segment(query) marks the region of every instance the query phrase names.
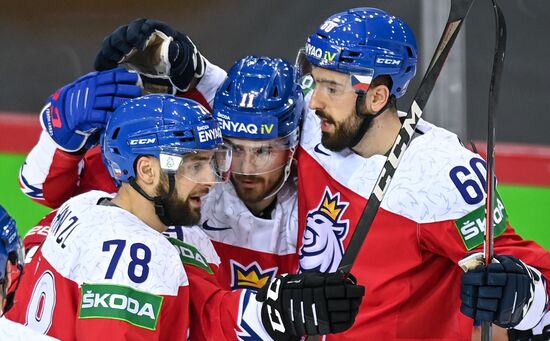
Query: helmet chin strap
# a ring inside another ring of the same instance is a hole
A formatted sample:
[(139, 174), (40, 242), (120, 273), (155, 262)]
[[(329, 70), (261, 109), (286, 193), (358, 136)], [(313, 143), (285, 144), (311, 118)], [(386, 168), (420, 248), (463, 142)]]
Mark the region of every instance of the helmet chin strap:
[(385, 104), (378, 112), (373, 115), (361, 111), (361, 107), (365, 100), (367, 92), (365, 91), (358, 92), (355, 104), (355, 109), (356, 113), (362, 120), (361, 124), (355, 135), (353, 137), (348, 145), (348, 148), (353, 149), (361, 140), (365, 134), (373, 120), (384, 112), (388, 107), (390, 103), (390, 97)]
[(152, 197), (147, 194), (136, 182), (134, 177), (131, 177), (129, 180), (130, 185), (139, 193), (148, 200), (153, 202), (155, 209), (156, 214), (164, 225), (169, 226), (174, 225), (173, 218), (172, 220), (169, 214), (165, 208), (166, 202), (171, 195), (172, 195), (175, 188), (175, 179), (174, 174), (167, 174), (168, 176), (169, 189), (167, 194), (163, 196), (158, 196)]
[(269, 199), (278, 194), (278, 192), (282, 189), (288, 178), (291, 172), (291, 167), (295, 150), (295, 148), (293, 148), (292, 153), (287, 162), (285, 166), (283, 179), (281, 181), (279, 186), (269, 194), (262, 199), (263, 200)]

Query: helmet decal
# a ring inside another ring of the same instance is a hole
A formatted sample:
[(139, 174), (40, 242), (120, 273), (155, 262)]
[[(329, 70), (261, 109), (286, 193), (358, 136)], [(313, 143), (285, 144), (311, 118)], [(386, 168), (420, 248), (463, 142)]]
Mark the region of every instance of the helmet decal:
[(227, 78), (215, 96), (213, 113), (216, 118), (225, 137), (231, 137), (251, 139), (271, 139), (288, 135), (298, 130), (304, 108), (303, 95), (297, 82), (295, 67), (283, 59), (263, 57), (248, 56), (235, 63), (228, 73)]

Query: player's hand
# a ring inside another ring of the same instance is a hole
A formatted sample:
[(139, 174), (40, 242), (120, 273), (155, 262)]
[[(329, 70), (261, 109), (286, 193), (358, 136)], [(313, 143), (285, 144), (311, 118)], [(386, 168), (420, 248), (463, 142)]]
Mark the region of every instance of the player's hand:
[(49, 98), (48, 102), (40, 114), (42, 127), (47, 131), (59, 148), (71, 152), (75, 152), (85, 148), (90, 148), (97, 144), (101, 130), (105, 127), (109, 115), (120, 105), (130, 99), (141, 96), (142, 88), (136, 84), (140, 82), (138, 74), (121, 68), (100, 72), (93, 72), (81, 77), (74, 82), (67, 85), (57, 91)]
[[(479, 322), (490, 322), (505, 328), (514, 327), (521, 323), (526, 325), (529, 321), (522, 322), (528, 314), (532, 315), (527, 319), (532, 319), (535, 314), (534, 321), (536, 325), (542, 315), (536, 311), (539, 302), (535, 304), (535, 286), (542, 281), (540, 274), (513, 256), (505, 255), (496, 255), (493, 263), (487, 266), (479, 265), (463, 274), (461, 288), (461, 297), (462, 301), (461, 308), (462, 313)], [(543, 295), (542, 300), (546, 301)]]
[(278, 277), (264, 287), (260, 289), (256, 297), (258, 301), (263, 302), (262, 311), (262, 321), (269, 334), (276, 340), (288, 340), (289, 336), (320, 335), (345, 331), (353, 325), (366, 289), (357, 283), (353, 277), (343, 278), (339, 274), (331, 273), (307, 272), (297, 275), (283, 275)]
[(137, 19), (126, 25), (118, 28), (105, 38), (95, 61), (96, 70), (105, 70), (113, 68), (121, 63), (149, 78), (151, 82), (163, 85), (163, 81), (167, 83), (181, 91), (187, 91), (194, 80), (199, 79), (203, 76), (205, 69), (205, 60), (186, 34), (176, 31), (164, 22), (148, 19)]

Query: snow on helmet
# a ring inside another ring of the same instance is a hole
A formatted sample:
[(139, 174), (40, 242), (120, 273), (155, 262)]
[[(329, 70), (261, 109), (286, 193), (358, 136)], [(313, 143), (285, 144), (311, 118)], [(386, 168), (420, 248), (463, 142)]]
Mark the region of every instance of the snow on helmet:
[(202, 105), (189, 99), (179, 98), (169, 95), (156, 94), (141, 97), (127, 101), (113, 112), (108, 122), (101, 142), (104, 160), (111, 175), (117, 181), (128, 182), (135, 177), (134, 162), (140, 155), (149, 155), (159, 158), (162, 169), (167, 172), (175, 173), (182, 164), (183, 158), (186, 154), (212, 150), (216, 153), (210, 165), (214, 171), (215, 182), (224, 181), (230, 168), (231, 158), (230, 150), (222, 148), (223, 140), (217, 121), (213, 117)]
[[(18, 234), (15, 220), (10, 216), (4, 208), (0, 204), (0, 289), (2, 297), (5, 301), (0, 306), (0, 313), (5, 313), (13, 306), (14, 302), (15, 291), (21, 278), (24, 262), (24, 251), (21, 240)], [(7, 273), (12, 271), (11, 278), (11, 284), (9, 288), (7, 286)], [(20, 273), (17, 277), (15, 273), (17, 271)]]
[(304, 50), (305, 58), (312, 65), (352, 75), (352, 84), (356, 90), (366, 91), (372, 79), (383, 74), (391, 77), (393, 83), (390, 91), (397, 99), (405, 94), (409, 81), (415, 76), (417, 61), (417, 51), (416, 40), (410, 27), (401, 19), (390, 15), (377, 8), (353, 8), (330, 17), (317, 29), (315, 33), (309, 36)]
[(297, 84), (295, 67), (288, 62), (278, 58), (248, 56), (235, 63), (229, 72), (227, 78), (215, 96), (213, 113), (219, 122), (224, 137), (232, 137), (250, 139), (271, 139), (279, 137), (289, 137), (290, 147), (294, 147), (298, 141), (298, 130), (304, 107), (303, 95), (301, 89)]

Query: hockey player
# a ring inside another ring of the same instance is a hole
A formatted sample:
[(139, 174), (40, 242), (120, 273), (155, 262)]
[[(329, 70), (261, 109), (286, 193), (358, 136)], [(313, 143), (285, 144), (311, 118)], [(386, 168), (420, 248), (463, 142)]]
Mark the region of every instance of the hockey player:
[[(384, 305), (370, 296), (372, 300), (369, 304), (365, 303), (370, 312), (366, 313), (363, 307), (361, 320), (364, 327), (354, 327), (350, 332), (352, 337), (361, 333), (369, 318), (374, 317), (371, 324), (378, 324), (374, 328), (368, 323), (370, 333), (364, 334), (373, 338), (379, 334), (381, 338), (393, 339), (400, 335), (412, 335), (410, 339), (422, 339), (431, 335), (440, 339), (467, 339), (471, 333), (471, 320), (458, 316), (452, 328), (448, 328), (449, 321), (446, 316), (457, 316), (460, 303), (456, 288), (460, 275), (452, 264), (462, 258), (466, 249), (475, 248), (470, 240), (477, 240), (480, 232), (479, 226), (470, 224), (472, 220), (463, 220), (465, 225), (458, 228), (452, 224), (453, 216), (438, 216), (431, 211), (437, 211), (438, 207), (428, 206), (417, 214), (426, 213), (428, 222), (421, 219), (417, 221), (419, 226), (424, 233), (421, 237), (425, 237), (416, 248), (411, 243), (412, 238), (410, 234), (401, 235), (395, 243), (404, 240), (410, 242), (402, 244), (409, 247), (397, 253), (397, 257), (388, 257), (382, 252), (386, 249), (394, 250), (381, 241), (392, 244), (395, 236), (384, 233), (376, 232), (375, 226), (381, 226), (380, 217), (391, 215), (391, 219), (403, 220), (410, 223), (415, 221), (408, 218), (410, 213), (404, 212), (404, 217), (390, 213), (387, 206), (388, 200), (393, 197), (388, 193), (368, 240), (373, 238), (373, 232), (376, 236), (374, 242), (366, 242), (376, 244), (370, 248), (378, 258), (368, 257), (369, 262), (360, 262), (362, 280), (368, 279), (374, 283), (373, 291), (389, 292), (393, 303)], [(302, 268), (306, 270), (336, 267), (347, 242), (345, 238), (351, 236), (350, 229), (354, 228), (359, 214), (378, 175), (376, 168), (380, 168), (383, 161), (383, 155), (386, 151), (379, 151), (369, 158), (363, 158), (353, 152), (351, 148), (346, 148), (341, 152), (332, 152), (322, 147), (324, 142), (328, 146), (334, 142), (329, 133), (325, 140), (321, 142), (320, 121), (310, 112), (306, 121), (307, 133), (302, 139), (303, 148), (298, 155), (302, 163), (312, 167), (306, 171), (301, 167), (302, 179), (307, 179), (302, 181), (300, 187), (303, 192), (311, 191), (315, 188), (319, 189), (318, 185), (324, 183), (322, 176), (328, 176), (323, 169), (331, 172), (326, 189), (331, 193), (313, 193), (317, 196), (321, 195), (323, 200), (317, 200), (302, 201), (301, 207), (302, 217), (308, 212), (308, 228), (304, 226), (305, 218), (301, 219), (304, 236), (304, 245), (301, 249)], [(399, 40), (391, 44), (386, 39), (388, 54), (392, 54), (390, 47), (397, 49), (404, 44), (406, 51), (397, 56), (414, 57), (414, 63), (402, 67), (392, 66), (391, 63), (404, 63), (406, 58), (399, 58), (392, 62), (391, 58), (371, 60), (370, 64), (357, 57), (365, 54), (353, 50), (348, 54), (351, 45), (344, 48), (342, 55), (334, 55), (334, 50), (328, 50), (328, 61), (337, 57), (335, 64), (341, 65), (340, 59), (351, 63), (358, 61), (346, 70), (340, 69), (350, 76), (352, 69), (359, 72), (353, 76), (362, 76), (373, 77), (375, 70), (386, 72), (393, 83), (399, 82), (393, 90), (395, 98), (401, 96), (404, 91), (404, 87), (413, 76), (416, 68), (416, 48), (412, 34), (407, 26), (402, 26), (401, 20), (396, 21), (389, 16), (385, 23), (375, 22), (374, 25), (382, 25), (381, 30), (387, 34), (393, 23), (407, 34), (406, 39), (412, 39), (410, 46)], [(458, 214), (467, 213), (481, 206), (482, 199), (477, 190), (481, 190), (482, 180), (473, 177), (480, 173), (481, 162), (476, 159), (471, 166), (467, 161), (465, 165), (457, 164), (451, 164), (449, 169), (453, 169), (459, 179), (466, 182), (455, 185), (446, 178), (444, 184), (452, 185), (450, 194), (458, 195), (458, 200), (465, 200), (460, 193), (465, 193), (475, 197), (478, 203), (457, 205)], [(537, 267), (546, 274), (548, 270), (548, 254), (538, 247), (533, 246), (531, 252), (526, 252), (525, 248), (514, 243), (508, 244), (509, 239), (517, 241), (517, 237), (509, 227), (504, 234), (497, 239), (498, 252), (503, 254), (507, 253), (519, 255), (521, 259)], [(318, 84), (316, 89), (321, 89), (325, 95), (330, 96), (332, 102), (339, 98), (339, 85), (328, 79)], [(422, 121), (418, 128), (425, 136), (432, 137), (434, 133), (447, 133), (451, 142), (455, 141), (456, 136)], [(340, 127), (339, 133), (355, 129), (357, 124), (364, 121), (360, 117), (351, 115), (345, 124)], [(391, 144), (395, 136), (389, 131), (385, 135), (384, 130), (379, 127), (369, 129), (368, 135), (375, 135), (376, 142), (382, 134), (383, 140), (391, 138)], [(428, 289), (426, 285), (418, 286), (410, 283), (424, 283), (433, 272), (435, 278), (445, 277), (441, 281), (442, 285)], [(377, 107), (379, 112), (386, 112), (375, 119), (373, 125), (387, 123), (383, 117), (395, 115), (396, 109), (394, 104), (390, 110), (382, 111), (382, 106)], [(401, 165), (396, 177), (405, 169), (416, 169), (420, 166), (432, 169), (423, 163), (424, 159), (419, 159), (417, 164)], [(473, 158), (478, 156), (470, 153), (455, 145), (450, 146), (461, 152), (453, 162), (458, 162), (462, 158)], [(329, 20), (324, 26), (322, 36), (329, 36), (331, 30), (338, 27), (337, 23)], [(355, 102), (356, 92), (352, 88), (351, 91), (342, 91), (346, 96), (344, 103), (350, 104)], [(386, 270), (379, 267), (379, 265), (391, 266), (399, 282), (388, 279)], [(373, 89), (382, 89), (386, 87), (389, 92), (393, 86), (389, 85), (379, 87), (374, 82), (367, 93), (367, 97), (376, 98), (373, 94)], [(332, 111), (346, 115), (344, 109), (329, 109), (317, 110), (321, 116)], [(427, 200), (440, 194), (426, 191), (427, 194), (418, 198), (414, 196), (414, 200)], [(321, 56), (325, 51), (311, 44), (309, 53)], [(440, 228), (441, 225), (444, 233), (450, 234), (448, 239), (442, 239), (439, 232), (430, 234), (434, 228)], [(421, 322), (427, 317), (437, 320), (434, 329)], [(438, 138), (434, 143), (434, 155), (446, 155), (450, 153), (435, 148), (440, 141)], [(326, 115), (323, 125), (326, 130), (337, 123), (329, 121), (332, 117)], [(414, 177), (424, 179), (423, 185), (436, 190), (440, 187), (426, 184), (428, 176), (422, 177)], [(374, 19), (384, 15), (373, 9), (367, 15), (372, 15)], [(366, 83), (358, 81), (361, 77), (354, 77), (353, 81), (360, 87), (365, 87)], [(420, 315), (414, 312), (414, 305), (419, 305), (422, 311)], [(399, 198), (392, 201), (394, 205), (407, 203)], [(459, 166), (465, 166), (468, 173), (459, 173)], [(425, 149), (425, 145), (418, 144), (418, 137), (413, 144)], [(427, 256), (426, 264), (421, 266), (420, 260)], [(370, 48), (363, 41), (358, 48), (364, 45), (365, 51)], [(360, 256), (363, 260), (367, 248), (365, 247)], [(475, 183), (477, 187), (470, 188), (475, 192), (470, 192), (468, 187)], [(324, 254), (334, 254), (336, 259), (332, 259)], [(463, 238), (472, 245), (461, 244)], [(443, 304), (435, 304), (444, 296)], [(322, 157), (326, 159), (321, 164), (317, 159)], [(363, 22), (367, 19), (359, 17), (357, 22)], [(349, 172), (350, 169), (358, 169), (355, 174)], [(403, 282), (407, 291), (400, 290)], [(340, 196), (348, 199), (340, 203)], [(365, 166), (369, 171), (362, 176)], [(329, 164), (329, 158), (333, 158), (336, 161)], [(368, 144), (372, 147), (376, 147), (379, 143)], [(460, 237), (460, 233), (467, 233), (466, 237)], [(422, 153), (426, 158), (431, 153)], [(398, 126), (394, 122), (392, 131)], [(372, 69), (373, 74), (369, 75), (370, 71), (365, 69)], [(419, 201), (409, 205), (419, 205)], [(120, 59), (125, 54), (121, 52)], [(364, 127), (369, 127), (366, 121)], [(379, 58), (386, 58), (385, 54)], [(338, 108), (337, 102), (333, 106)], [(350, 114), (354, 110), (349, 108)], [(343, 138), (350, 138), (344, 134)], [(529, 242), (530, 247), (535, 244)], [(312, 156), (316, 161), (312, 162)], [(501, 247), (506, 244), (507, 248)], [(433, 179), (437, 179), (434, 174)], [(349, 205), (353, 201), (354, 205)], [(404, 73), (408, 74), (402, 77)], [(451, 227), (449, 232), (449, 223)], [(405, 302), (410, 299), (409, 303)]]
[(248, 56), (236, 62), (229, 72), (227, 78), (215, 96), (213, 113), (220, 124), (225, 143), (234, 150), (231, 181), (214, 187), (203, 202), (201, 227), (210, 236), (221, 261), (218, 270), (219, 281), (228, 288), (259, 288), (281, 273), (295, 272), (297, 268), (297, 192), (295, 180), (291, 173), (293, 155), (299, 139), (299, 126), (304, 108), (302, 91), (298, 85), (294, 67), (284, 60), (275, 58)]
[(55, 339), (38, 333), (33, 330), (22, 325), (11, 321), (5, 318), (4, 315), (11, 307), (13, 303), (13, 295), (18, 286), (19, 276), (23, 268), (23, 254), (21, 242), (18, 234), (15, 221), (9, 215), (1, 205), (0, 208), (0, 340), (18, 341), (35, 340), (40, 341), (55, 340)]
[(203, 106), (193, 101), (166, 95), (151, 95), (128, 101), (112, 113), (105, 130), (101, 149), (110, 173), (121, 185), (115, 196), (97, 190), (74, 197), (60, 207), (45, 242), (33, 257), (16, 297), (18, 301), (9, 317), (16, 321), (23, 322), (41, 332), (64, 339), (94, 340), (106, 336), (113, 340), (130, 339), (167, 340), (188, 338), (197, 339), (234, 339), (251, 336), (263, 339), (282, 339), (281, 330), (287, 330), (291, 340), (307, 334), (314, 335), (345, 330), (351, 326), (364, 291), (350, 280), (321, 273), (279, 277), (259, 291), (257, 301), (255, 291), (224, 291), (219, 288), (207, 261), (210, 255), (203, 255), (195, 246), (161, 235), (169, 225), (194, 225), (200, 218), (201, 199), (214, 183), (227, 179), (231, 161), (231, 151), (222, 145), (221, 132), (216, 121)]
[[(203, 220), (200, 225), (214, 241), (214, 245), (221, 259), (217, 273), (226, 288), (259, 288), (279, 274), (296, 271), (297, 209), (296, 188), (293, 178), (289, 177), (293, 154), (298, 140), (298, 128), (303, 109), (303, 97), (297, 84), (294, 68), (287, 62), (279, 59), (248, 57), (235, 63), (214, 101), (215, 113), (225, 136), (238, 140), (228, 142), (233, 146), (235, 159), (231, 183), (216, 186), (203, 203)], [(71, 127), (59, 133), (59, 128), (45, 134), (29, 156), (22, 170), (22, 184), (34, 179), (33, 184), (24, 188), (43, 188), (43, 203), (53, 204), (73, 193), (94, 188), (114, 191), (113, 183), (105, 174), (99, 155), (93, 149), (86, 153), (83, 166), (77, 167), (85, 148), (75, 154), (79, 147), (70, 147), (56, 135), (71, 134)], [(115, 61), (127, 58), (119, 49), (130, 51), (130, 45), (142, 40), (154, 40), (146, 35), (151, 30), (143, 28), (153, 22), (140, 19), (116, 30), (107, 38), (96, 60), (98, 68), (110, 68), (118, 65)], [(133, 84), (137, 83), (135, 74), (125, 74), (123, 70), (117, 68), (112, 87), (118, 91), (114, 96), (122, 99), (133, 94)], [(58, 106), (50, 100), (60, 113), (80, 123), (81, 130), (87, 130), (91, 115), (87, 115), (83, 106), (70, 111), (71, 105)], [(95, 78), (85, 77), (59, 91), (66, 98), (78, 98), (71, 93), (89, 84), (82, 81)], [(157, 22), (160, 30), (156, 34), (170, 34), (178, 46), (185, 46), (183, 35)], [(199, 84), (225, 76), (224, 72), (207, 63), (207, 70)], [(155, 68), (139, 63), (140, 76), (147, 80), (162, 83), (163, 79), (149, 77)], [(172, 76), (162, 84), (167, 87), (179, 84), (181, 89), (186, 89), (178, 77)], [(185, 69), (181, 60), (172, 60), (171, 73)], [(168, 232), (181, 239), (184, 233), (180, 227), (171, 227)], [(260, 159), (248, 161), (250, 151), (263, 152)], [(50, 116), (47, 107), (42, 113), (43, 121), (47, 121)], [(143, 32), (141, 39), (132, 38), (130, 32)], [(132, 58), (137, 59), (139, 54), (134, 52)], [(128, 84), (122, 84), (124, 74)], [(197, 51), (195, 57), (204, 59)], [(53, 160), (46, 159), (53, 153)], [(203, 68), (199, 62), (198, 71)], [(44, 171), (36, 171), (39, 166)]]
[[(530, 329), (538, 323), (547, 307), (548, 291), (545, 280), (550, 274), (550, 254), (533, 242), (522, 240), (509, 225), (502, 198), (498, 197), (495, 212), (495, 250), (497, 263), (464, 273), (457, 264), (469, 253), (480, 249), (483, 242), (485, 162), (480, 156), (464, 148), (455, 134), (421, 120), (410, 145), (404, 154), (352, 270), (368, 290), (355, 325), (345, 333), (327, 339), (347, 340), (368, 339), (391, 340), (471, 340), (473, 318), (507, 328)], [(403, 95), (416, 72), (417, 48), (413, 32), (404, 21), (375, 8), (357, 8), (333, 15), (308, 37), (302, 60), (311, 73), (305, 81), (312, 89), (308, 97), (310, 111), (306, 114), (298, 156), (299, 198), (299, 226), (303, 237), (299, 239), (300, 267), (303, 271), (335, 271), (338, 266), (401, 125), (399, 117), (405, 114), (396, 110), (396, 99)]]
[[(338, 225), (330, 220), (338, 219), (343, 213), (347, 216), (353, 213), (354, 221), (355, 223), (357, 220), (357, 216), (360, 209), (356, 207), (350, 207), (349, 211), (355, 210), (352, 212), (345, 212), (346, 206), (337, 206), (337, 199), (335, 203), (334, 197), (322, 197), (324, 198), (315, 204), (315, 210), (305, 212), (310, 213), (320, 213), (317, 215), (308, 215), (308, 219), (307, 221), (313, 224), (319, 224), (324, 226), (324, 228), (330, 228), (328, 231), (332, 230), (332, 233), (322, 230), (310, 230), (306, 231), (306, 243), (309, 247), (303, 247), (301, 255), (304, 264), (303, 269), (313, 269), (317, 268), (320, 269), (329, 266), (336, 266), (338, 262), (338, 257), (337, 253), (342, 251), (343, 246), (339, 243), (338, 239), (342, 240), (347, 236), (349, 236), (347, 227), (351, 226), (350, 222), (343, 219)], [(390, 57), (383, 59), (388, 56), (381, 54), (380, 59), (376, 58), (377, 59), (370, 62), (374, 73), (374, 69), (375, 62), (378, 74), (383, 74), (386, 72), (393, 75), (388, 79), (392, 82), (399, 83), (393, 88), (395, 97), (400, 97), (405, 92), (407, 83), (414, 75), (416, 68), (416, 48), (414, 38), (405, 23), (403, 26), (400, 20), (395, 23), (394, 26), (390, 27), (393, 22), (391, 17), (386, 17), (387, 21), (386, 25), (387, 33), (393, 28), (397, 27), (399, 29), (403, 28), (404, 34), (406, 35), (405, 39), (411, 38), (410, 45), (404, 44), (407, 49), (405, 53), (410, 58), (409, 62), (414, 59), (413, 63), (402, 64), (400, 68), (391, 63), (399, 63), (399, 60), (392, 60)], [(364, 67), (362, 70), (360, 64), (353, 64), (353, 60), (357, 58), (361, 56), (368, 58), (373, 55), (365, 56), (360, 53), (364, 51), (351, 51), (348, 56), (347, 51), (345, 48), (342, 55), (337, 57), (352, 62), (353, 65), (350, 65), (350, 69), (354, 69), (358, 72), (354, 75), (357, 76), (353, 80), (358, 88), (364, 87), (366, 82), (357, 81), (360, 79), (368, 78), (373, 76)], [(465, 324), (457, 323), (456, 325), (459, 331), (454, 330), (447, 333), (442, 331), (446, 329), (445, 327), (435, 328), (433, 334), (436, 335), (442, 335), (445, 337), (450, 334), (452, 340), (458, 334), (460, 339), (468, 339), (471, 335), (471, 322), (467, 321)], [(547, 271), (548, 267), (548, 259), (547, 254), (539, 248), (534, 253), (534, 255), (526, 255), (525, 258), (531, 258), (531, 263), (536, 264), (540, 268)], [(350, 176), (350, 174), (346, 174), (346, 171), (350, 169), (350, 162), (353, 157), (352, 155), (350, 158), (346, 158), (340, 166), (343, 170), (339, 176), (348, 177), (352, 182), (361, 177), (355, 176)], [(386, 42), (389, 46), (385, 46), (388, 55), (394, 54), (392, 48), (398, 49), (401, 41), (393, 41), (394, 36), (386, 40)], [(323, 82), (325, 93), (334, 95), (337, 90), (336, 84), (331, 83), (329, 79), (325, 82)], [(323, 184), (319, 177), (312, 177), (311, 174), (318, 174), (317, 170), (310, 172), (304, 172), (308, 183)], [(326, 35), (326, 33), (331, 31), (335, 27), (337, 27), (337, 20), (334, 22), (327, 21), (322, 29), (323, 33), (320, 36)], [(316, 257), (318, 259), (323, 257), (324, 252), (324, 264), (322, 265), (313, 263), (311, 268), (308, 268), (308, 264), (309, 257)], [(313, 148), (314, 152), (321, 156), (323, 155), (328, 156), (330, 152), (322, 149), (321, 145), (318, 142)], [(316, 46), (310, 46), (309, 52), (317, 56), (322, 55), (326, 52), (322, 48), (320, 49), (316, 48)], [(381, 330), (377, 329), (374, 329), (369, 335), (373, 337), (383, 338), (387, 336), (385, 333), (376, 334)], [(453, 307), (451, 310), (454, 315), (458, 308), (458, 296), (454, 295), (456, 299), (449, 305)], [(410, 333), (413, 335), (420, 335), (419, 338), (423, 338), (421, 323), (418, 323), (418, 330), (414, 330)], [(367, 130), (369, 125), (367, 120), (356, 119), (356, 125), (361, 121), (364, 122), (361, 129)], [(331, 54), (325, 54), (328, 60), (335, 58), (334, 51), (328, 50), (327, 53), (333, 53)], [(380, 11), (373, 10), (367, 14), (376, 18), (378, 12), (382, 12)], [(324, 167), (329, 169), (332, 172), (335, 167), (336, 167), (337, 163), (333, 163), (330, 168), (324, 163)], [(393, 106), (389, 112), (393, 112), (395, 115), (395, 99), (392, 98)], [(427, 123), (423, 122), (425, 130), (431, 130), (431, 126)], [(341, 130), (354, 129), (353, 124), (350, 124)], [(400, 333), (390, 330), (386, 331), (392, 335), (396, 335)], [(319, 130), (317, 122), (313, 122), (314, 130)], [(363, 196), (369, 195), (368, 189), (364, 189)], [(373, 30), (370, 34), (374, 35), (378, 34), (379, 30)], [(377, 173), (371, 176), (375, 179), (370, 179), (371, 183), (376, 179)], [(355, 90), (347, 93), (353, 97), (355, 94)], [(360, 41), (357, 46), (365, 45), (365, 41)], [(401, 70), (401, 74), (395, 74), (395, 69)], [(323, 141), (325, 144), (330, 145), (332, 141)], [(355, 40), (351, 39), (349, 44), (354, 45)], [(332, 259), (331, 254), (336, 254), (336, 259)], [(389, 307), (390, 312), (396, 310), (397, 308), (393, 308)], [(393, 140), (393, 136), (389, 133), (391, 141), (390, 145)], [(465, 157), (473, 157), (473, 154), (462, 156)], [(379, 151), (377, 151), (373, 154), (384, 154)], [(405, 309), (412, 306), (404, 304)], [(380, 106), (378, 112), (384, 112)], [(353, 117), (346, 123), (351, 123), (354, 117)], [(363, 138), (363, 134), (358, 134), (359, 138)], [(386, 88), (391, 88), (391, 85), (386, 85)], [(462, 154), (467, 152), (461, 149)], [(456, 277), (456, 268), (453, 273)], [(404, 334), (408, 333), (405, 327)], [(333, 178), (329, 183), (335, 182)], [(349, 26), (343, 25), (346, 29)], [(368, 46), (364, 48), (368, 51)], [(357, 186), (361, 187), (363, 185), (359, 184)], [(467, 208), (463, 213), (467, 213)], [(304, 218), (300, 220), (304, 223)], [(387, 318), (391, 321), (391, 316)], [(339, 335), (335, 338), (343, 337)], [(353, 39), (362, 39), (356, 37)], [(303, 137), (307, 139), (308, 135)], [(403, 316), (401, 320), (406, 319)], [(380, 29), (384, 30), (384, 26)], [(359, 62), (363, 61), (359, 58)], [(357, 65), (360, 69), (356, 69)], [(330, 85), (334, 85), (331, 89)], [(378, 120), (378, 122), (382, 122), (382, 120)], [(394, 123), (394, 131), (396, 126)], [(470, 173), (474, 175), (478, 173)], [(304, 174), (302, 174), (302, 178), (304, 178)], [(447, 262), (449, 262), (449, 258), (447, 258)], [(448, 281), (449, 285), (452, 281)], [(393, 336), (389, 336), (390, 340)], [(107, 48), (112, 50), (112, 47)], [(477, 168), (474, 170), (480, 171)], [(542, 258), (537, 256), (542, 255)], [(440, 217), (435, 219), (442, 219)], [(347, 224), (340, 224), (343, 222)], [(399, 34), (394, 32), (395, 35)], [(346, 152), (349, 153), (350, 149)], [(360, 20), (357, 22), (363, 22)], [(354, 34), (352, 31), (350, 34)], [(360, 72), (362, 71), (366, 71), (368, 72)], [(438, 129), (434, 129), (436, 132)], [(365, 179), (359, 179), (362, 181)], [(324, 232), (319, 234), (318, 232)], [(463, 254), (462, 249), (461, 256)], [(443, 261), (438, 259), (437, 261)], [(416, 293), (419, 291), (413, 291)], [(440, 292), (439, 295), (443, 295)], [(431, 335), (429, 332), (427, 335)], [(361, 25), (360, 23), (356, 25)], [(372, 49), (377, 49), (376, 47)], [(360, 158), (355, 158), (360, 160)], [(336, 171), (335, 173), (340, 173)], [(502, 243), (507, 243), (503, 241)], [(440, 314), (439, 316), (443, 318)], [(463, 190), (464, 185), (462, 187)]]

